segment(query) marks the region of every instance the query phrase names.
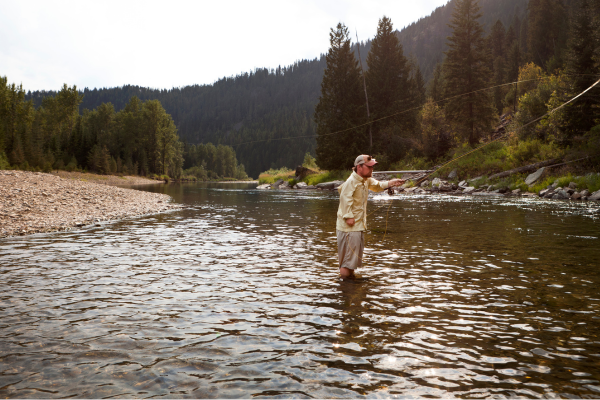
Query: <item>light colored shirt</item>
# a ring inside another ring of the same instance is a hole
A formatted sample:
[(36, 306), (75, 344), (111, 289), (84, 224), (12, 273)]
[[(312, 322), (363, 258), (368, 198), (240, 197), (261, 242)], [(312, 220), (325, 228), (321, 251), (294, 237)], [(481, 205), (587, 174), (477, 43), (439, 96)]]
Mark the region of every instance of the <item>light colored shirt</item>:
[[(353, 171), (351, 175), (338, 189), (340, 196), (340, 201), (337, 216), (336, 229), (344, 232), (363, 231), (367, 229), (367, 209), (368, 191), (380, 192), (388, 188), (388, 182), (384, 181), (380, 182), (371, 177), (365, 179)], [(349, 226), (346, 222), (347, 218), (353, 218), (355, 222), (354, 226)]]

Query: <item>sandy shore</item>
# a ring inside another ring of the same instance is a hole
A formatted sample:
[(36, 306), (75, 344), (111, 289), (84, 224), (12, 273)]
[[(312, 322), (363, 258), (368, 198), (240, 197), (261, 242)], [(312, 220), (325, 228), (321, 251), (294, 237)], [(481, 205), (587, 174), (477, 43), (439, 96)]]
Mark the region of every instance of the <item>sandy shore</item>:
[(66, 173), (67, 179), (51, 174), (21, 171), (0, 171), (0, 238), (34, 233), (66, 230), (72, 227), (88, 225), (95, 222), (112, 220), (166, 211), (178, 208), (182, 205), (172, 203), (168, 195), (115, 187), (111, 185), (145, 184), (158, 182), (133, 176), (125, 179), (118, 177), (107, 177), (90, 174)]

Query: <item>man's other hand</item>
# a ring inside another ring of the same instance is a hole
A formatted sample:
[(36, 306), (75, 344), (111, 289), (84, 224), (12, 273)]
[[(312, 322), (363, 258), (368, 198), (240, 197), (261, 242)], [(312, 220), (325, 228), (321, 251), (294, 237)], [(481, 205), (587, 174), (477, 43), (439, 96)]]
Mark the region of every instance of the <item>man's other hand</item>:
[(346, 220), (346, 224), (352, 227), (355, 223), (355, 222), (354, 218), (349, 218), (347, 219)]

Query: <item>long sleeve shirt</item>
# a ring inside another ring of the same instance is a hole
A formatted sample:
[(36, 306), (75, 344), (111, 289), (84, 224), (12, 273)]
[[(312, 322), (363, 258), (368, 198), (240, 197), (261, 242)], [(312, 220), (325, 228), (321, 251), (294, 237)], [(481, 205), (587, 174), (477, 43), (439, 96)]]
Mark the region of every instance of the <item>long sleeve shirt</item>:
[[(336, 229), (342, 231), (348, 232), (357, 231), (363, 231), (367, 229), (367, 209), (368, 191), (380, 192), (388, 188), (388, 182), (384, 181), (380, 182), (371, 177), (365, 179), (353, 171), (351, 175), (338, 189), (340, 196), (340, 201), (337, 216)], [(353, 218), (355, 222), (354, 226), (349, 226), (346, 222), (347, 218)]]

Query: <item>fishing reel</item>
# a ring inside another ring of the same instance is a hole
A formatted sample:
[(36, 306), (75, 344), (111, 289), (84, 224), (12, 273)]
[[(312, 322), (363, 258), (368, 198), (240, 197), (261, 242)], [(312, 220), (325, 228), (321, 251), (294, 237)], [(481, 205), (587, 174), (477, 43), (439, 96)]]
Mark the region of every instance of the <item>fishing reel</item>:
[(385, 190), (387, 190), (388, 195), (392, 196), (394, 193), (394, 191), (392, 187), (389, 187)]

